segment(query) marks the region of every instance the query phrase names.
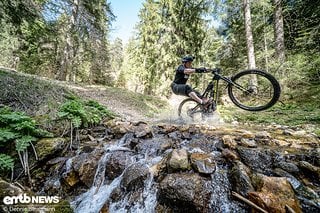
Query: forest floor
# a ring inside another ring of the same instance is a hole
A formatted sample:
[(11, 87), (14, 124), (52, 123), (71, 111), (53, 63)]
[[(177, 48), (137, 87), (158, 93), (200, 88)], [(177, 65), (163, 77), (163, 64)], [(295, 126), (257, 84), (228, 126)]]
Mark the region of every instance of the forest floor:
[[(76, 84), (68, 82), (63, 82), (50, 79), (8, 70), (0, 69), (0, 88), (4, 88), (0, 96), (0, 104), (4, 104), (37, 116), (44, 115), (51, 116), (58, 109), (59, 105), (65, 101), (68, 96), (76, 96), (97, 101), (115, 113), (120, 117), (130, 121), (136, 121), (175, 123), (180, 122), (177, 115), (177, 108), (179, 104), (185, 97), (177, 96), (173, 95), (170, 99), (148, 96), (133, 92), (120, 88), (108, 87), (100, 85), (92, 85)], [(292, 93), (295, 101), (286, 100), (278, 103), (272, 108), (262, 112), (248, 112), (234, 107), (232, 103), (225, 101), (224, 105), (219, 105), (217, 111), (208, 119), (205, 122), (210, 125), (216, 125), (225, 123), (260, 125), (277, 124), (291, 126), (298, 126), (312, 129), (315, 134), (320, 135), (320, 106), (319, 88), (315, 85), (302, 93), (296, 94)]]

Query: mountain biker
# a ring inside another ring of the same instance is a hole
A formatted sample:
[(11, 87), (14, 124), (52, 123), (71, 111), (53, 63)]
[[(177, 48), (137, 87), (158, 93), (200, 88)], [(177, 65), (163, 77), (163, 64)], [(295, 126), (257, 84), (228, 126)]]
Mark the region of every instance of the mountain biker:
[(203, 99), (199, 98), (200, 94), (187, 84), (186, 83), (190, 75), (190, 74), (197, 73), (202, 73), (206, 71), (206, 69), (204, 68), (192, 68), (192, 62), (195, 58), (191, 56), (186, 56), (181, 59), (182, 63), (176, 70), (174, 81), (172, 82), (171, 87), (172, 91), (177, 95), (182, 95), (191, 97), (194, 100), (200, 104), (204, 105), (208, 103), (208, 99), (206, 98)]

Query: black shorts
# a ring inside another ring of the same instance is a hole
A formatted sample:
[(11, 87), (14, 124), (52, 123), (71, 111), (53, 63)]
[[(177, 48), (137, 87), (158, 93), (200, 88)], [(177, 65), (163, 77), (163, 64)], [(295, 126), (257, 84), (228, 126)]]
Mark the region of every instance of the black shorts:
[(171, 88), (174, 94), (179, 95), (189, 96), (188, 94), (191, 92), (197, 92), (195, 93), (199, 96), (200, 94), (196, 91), (191, 88), (192, 87), (186, 84), (180, 84), (172, 83), (171, 86)]

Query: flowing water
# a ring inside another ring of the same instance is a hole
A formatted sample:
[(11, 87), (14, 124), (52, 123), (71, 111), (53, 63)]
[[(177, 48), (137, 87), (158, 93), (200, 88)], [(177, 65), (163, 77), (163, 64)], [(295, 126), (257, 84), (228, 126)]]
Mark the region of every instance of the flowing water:
[[(127, 151), (131, 150), (125, 147), (127, 141), (133, 134), (127, 134), (116, 143), (104, 147), (105, 153), (99, 161), (93, 183), (92, 187), (86, 192), (75, 198), (70, 204), (76, 213), (98, 213), (102, 208), (110, 199), (111, 194), (116, 188), (120, 188), (120, 185), (127, 168), (136, 163), (140, 163), (148, 166), (148, 168), (161, 160), (161, 157), (156, 156), (151, 158), (149, 155), (136, 155), (132, 157), (131, 161), (121, 175), (110, 182), (105, 178), (106, 168), (106, 163), (110, 155), (114, 151)], [(135, 199), (134, 205), (128, 206), (128, 204), (132, 194), (128, 193), (124, 198), (117, 202), (110, 203), (108, 211), (111, 213), (114, 212), (139, 212), (143, 213), (148, 212), (153, 212), (157, 203), (156, 201), (157, 189), (153, 180), (153, 176), (150, 174), (144, 182), (143, 190), (139, 197)], [(153, 153), (151, 149), (146, 152)], [(66, 167), (69, 167), (69, 162)]]

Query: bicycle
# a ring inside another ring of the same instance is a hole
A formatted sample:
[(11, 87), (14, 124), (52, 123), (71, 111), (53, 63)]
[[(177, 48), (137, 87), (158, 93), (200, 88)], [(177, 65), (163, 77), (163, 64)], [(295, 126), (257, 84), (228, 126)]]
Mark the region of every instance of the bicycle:
[(219, 81), (222, 80), (227, 82), (228, 94), (232, 102), (239, 108), (249, 111), (260, 111), (265, 110), (273, 106), (279, 99), (281, 91), (280, 85), (274, 76), (264, 71), (255, 69), (245, 70), (238, 73), (231, 77), (226, 77), (220, 74), (222, 69), (217, 68), (215, 69), (207, 69), (206, 72), (211, 72), (213, 76), (211, 80), (203, 93), (199, 93), (201, 98), (205, 98), (209, 99), (208, 104), (202, 105), (191, 98), (187, 98), (180, 103), (178, 109), (178, 113), (179, 117), (189, 117), (193, 119), (195, 116), (200, 114), (202, 118), (207, 115), (215, 111), (218, 103), (218, 97)]

